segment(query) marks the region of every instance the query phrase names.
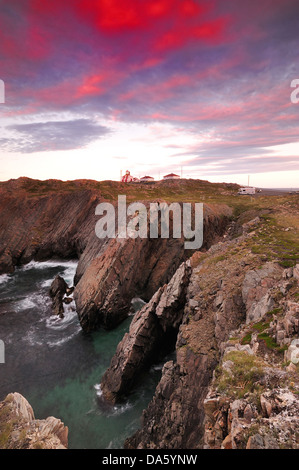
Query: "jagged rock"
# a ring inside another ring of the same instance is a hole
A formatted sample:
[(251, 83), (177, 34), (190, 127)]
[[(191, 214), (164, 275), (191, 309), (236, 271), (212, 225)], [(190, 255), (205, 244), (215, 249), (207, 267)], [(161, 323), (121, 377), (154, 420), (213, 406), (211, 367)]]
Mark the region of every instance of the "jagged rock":
[(268, 262), (260, 269), (248, 271), (245, 276), (242, 289), (242, 294), (243, 300), (246, 306), (246, 323), (254, 322), (258, 322), (266, 313), (272, 309), (274, 305), (274, 301), (271, 295), (271, 289), (277, 286), (282, 277), (283, 270), (277, 263)]
[(58, 419), (54, 417), (49, 417), (42, 420), (35, 419), (33, 409), (26, 399), (20, 393), (9, 393), (4, 401), (0, 402), (0, 422), (1, 448), (10, 449), (66, 449), (68, 446), (68, 428)]
[(293, 268), (293, 274), (294, 278), (296, 278), (299, 282), (299, 264), (295, 264), (297, 265)]
[[(63, 188), (69, 184), (58, 181), (51, 180), (44, 182), (36, 181), (25, 177), (17, 180), (11, 180), (1, 185), (0, 191), (1, 195), (0, 200), (1, 226), (0, 230), (1, 246), (6, 248), (0, 250), (0, 274), (14, 271), (15, 266), (25, 264), (33, 260), (39, 261), (53, 258), (70, 259), (78, 258), (91, 238), (96, 239), (94, 232), (94, 214), (96, 205), (101, 198), (99, 191), (88, 189), (88, 184), (81, 181), (73, 182), (73, 191), (68, 191)], [(46, 195), (42, 192), (49, 187)], [(101, 242), (97, 238), (97, 248)], [(42, 186), (40, 195), (38, 185)]]
[(283, 315), (277, 316), (273, 316), (273, 319), (271, 323), (271, 333), (274, 338), (279, 345), (289, 345), (294, 337), (299, 335), (299, 303), (288, 300), (285, 302), (284, 309), (285, 311)]
[(255, 228), (257, 227), (261, 220), (258, 216), (248, 222), (242, 224), (243, 232), (247, 233), (247, 232), (251, 231)]
[(103, 246), (100, 256), (93, 260), (86, 270), (75, 288), (74, 297), (80, 323), (84, 330), (89, 331), (101, 327), (109, 329), (114, 327), (128, 316), (132, 298), (141, 294), (144, 299), (149, 300), (161, 285), (169, 281), (180, 263), (186, 256), (182, 239), (170, 240), (152, 239), (112, 239)]
[(126, 393), (128, 393), (131, 387), (142, 370), (160, 356), (166, 353), (170, 349), (174, 347), (174, 341), (178, 327), (182, 320), (187, 287), (191, 271), (190, 262), (186, 261), (180, 266), (168, 284), (160, 288), (151, 299), (140, 311), (136, 313), (132, 321), (129, 332), (118, 345), (117, 350), (111, 361), (110, 366), (105, 373), (101, 382), (101, 387), (104, 397), (108, 400), (114, 402), (118, 400)]
[(291, 361), (291, 363), (296, 364), (298, 364), (299, 362), (299, 339), (294, 339), (291, 343), (288, 349), (285, 353), (285, 360), (287, 361)]
[(59, 315), (57, 316), (63, 317), (64, 312), (63, 301), (64, 295), (65, 295), (68, 288), (67, 284), (63, 278), (61, 276), (57, 275), (53, 281), (50, 288), (49, 293), (49, 294), (52, 299), (52, 310), (54, 315)]
[[(101, 327), (109, 329), (114, 327), (128, 315), (132, 298), (138, 295), (148, 301), (162, 285), (169, 282), (179, 265), (191, 255), (185, 251), (183, 234), (181, 238), (123, 238), (118, 238), (107, 240), (100, 247), (95, 258), (89, 262), (75, 288), (74, 297), (80, 323), (84, 331), (90, 331)], [(208, 248), (215, 239), (223, 232), (228, 220), (228, 211), (226, 206), (220, 207), (217, 211), (209, 206), (204, 206), (204, 240), (203, 249)]]
[(253, 436), (250, 436), (247, 442), (246, 449), (264, 449), (265, 447), (264, 440), (262, 436), (258, 434), (254, 434)]

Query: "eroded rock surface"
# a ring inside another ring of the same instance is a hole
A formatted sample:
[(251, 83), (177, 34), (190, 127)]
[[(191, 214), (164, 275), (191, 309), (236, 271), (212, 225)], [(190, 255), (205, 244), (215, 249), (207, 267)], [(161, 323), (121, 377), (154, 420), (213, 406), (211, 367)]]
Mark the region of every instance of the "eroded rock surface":
[(54, 417), (50, 417), (40, 420), (35, 418), (33, 410), (28, 401), (20, 393), (9, 393), (4, 401), (0, 402), (0, 448), (5, 449), (66, 449), (68, 446), (68, 428), (58, 419)]
[(187, 288), (191, 272), (190, 261), (182, 263), (168, 284), (158, 289), (148, 304), (145, 305), (134, 317), (131, 324), (130, 329), (119, 344), (116, 352), (112, 359), (110, 366), (103, 376), (101, 383), (101, 387), (104, 397), (108, 400), (114, 403), (123, 397), (123, 395), (128, 394), (138, 375), (149, 365), (173, 349), (178, 329), (183, 317)]

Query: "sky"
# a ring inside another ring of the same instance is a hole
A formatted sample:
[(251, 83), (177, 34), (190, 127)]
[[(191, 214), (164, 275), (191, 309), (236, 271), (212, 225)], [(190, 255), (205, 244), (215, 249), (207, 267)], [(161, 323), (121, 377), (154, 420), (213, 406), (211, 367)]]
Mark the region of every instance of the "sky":
[(118, 180), (127, 169), (136, 177), (149, 175), (159, 179), (171, 171), (185, 177), (263, 187), (299, 187), (299, 101), (290, 97), (299, 98), (299, 0), (5, 0), (0, 0), (0, 181), (23, 176), (33, 178), (71, 180), (75, 179)]

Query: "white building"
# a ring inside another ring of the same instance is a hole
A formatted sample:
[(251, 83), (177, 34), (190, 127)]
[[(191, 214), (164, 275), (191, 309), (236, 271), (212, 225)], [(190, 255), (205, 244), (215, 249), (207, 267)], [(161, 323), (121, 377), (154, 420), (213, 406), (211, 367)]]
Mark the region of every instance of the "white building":
[(154, 178), (150, 176), (145, 176), (141, 178), (140, 177), (140, 182), (153, 182), (154, 180)]
[(180, 176), (173, 173), (171, 173), (169, 174), (164, 176), (163, 179), (166, 180), (180, 179)]

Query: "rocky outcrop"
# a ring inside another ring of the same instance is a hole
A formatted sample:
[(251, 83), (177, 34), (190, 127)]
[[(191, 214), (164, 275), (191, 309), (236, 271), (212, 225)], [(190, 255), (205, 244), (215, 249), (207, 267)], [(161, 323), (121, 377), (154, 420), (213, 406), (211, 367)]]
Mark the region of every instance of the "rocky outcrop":
[(141, 297), (145, 300), (149, 300), (159, 287), (168, 281), (183, 260), (186, 256), (182, 240), (167, 240), (131, 239), (111, 239), (104, 244), (99, 256), (92, 261), (75, 288), (74, 297), (81, 327), (86, 331), (90, 331), (100, 327), (111, 329), (127, 317), (133, 297)]
[(115, 403), (128, 394), (133, 384), (136, 383), (136, 379), (145, 368), (169, 352), (174, 348), (174, 344), (179, 326), (182, 320), (186, 298), (186, 293), (189, 281), (191, 271), (190, 262), (186, 261), (180, 266), (173, 277), (168, 284), (158, 289), (148, 304), (145, 305), (134, 317), (131, 324), (129, 332), (125, 334), (124, 338), (119, 344), (115, 354), (112, 359), (110, 366), (103, 376), (101, 383), (101, 389), (105, 398), (111, 402)]
[(66, 449), (68, 446), (68, 428), (58, 419), (54, 417), (49, 417), (42, 420), (35, 419), (33, 409), (26, 399), (20, 393), (9, 393), (4, 401), (0, 402), (0, 449)]
[[(89, 263), (77, 284), (74, 293), (74, 297), (81, 327), (86, 331), (90, 331), (100, 327), (108, 329), (113, 328), (128, 315), (132, 298), (138, 296), (148, 302), (158, 289), (169, 281), (181, 263), (190, 256), (190, 250), (185, 250), (183, 236), (179, 238), (171, 238), (167, 239), (155, 238), (115, 238), (105, 240), (95, 258)], [(204, 241), (203, 250), (207, 249), (211, 243), (219, 238), (227, 225), (230, 212), (227, 206), (212, 207), (206, 206), (204, 213)]]
[[(142, 416), (141, 428), (125, 442), (125, 448), (163, 448), (167, 449), (198, 448), (268, 448), (285, 447), (296, 448), (296, 422), (298, 414), (297, 394), (299, 386), (296, 368), (297, 354), (297, 303), (294, 299), (298, 286), (296, 275), (298, 267), (285, 269), (275, 262), (267, 263), (260, 270), (261, 258), (250, 251), (252, 233), (245, 231), (239, 238), (216, 244), (205, 255), (196, 253), (191, 259), (193, 269), (189, 284), (185, 309), (176, 344), (176, 359), (165, 364), (153, 398)], [(268, 417), (260, 410), (266, 406), (264, 399), (274, 395), (277, 402), (283, 396), (285, 401), (283, 406), (273, 405), (273, 413)], [(281, 344), (275, 342), (276, 334), (283, 329)], [(291, 357), (295, 361), (286, 366), (278, 366)]]
[(250, 271), (246, 274), (243, 285), (242, 292), (243, 299), (246, 306), (246, 319), (247, 323), (259, 321), (266, 313), (272, 309), (274, 305), (274, 301), (272, 293), (280, 282), (282, 278), (283, 268), (276, 263), (268, 262), (262, 268)]
[[(222, 363), (217, 377), (214, 377), (213, 385), (210, 389), (204, 403), (205, 418), (204, 423), (205, 429), (203, 447), (207, 449), (259, 449), (299, 448), (297, 440), (297, 430), (299, 407), (298, 395), (285, 386), (288, 382), (288, 373), (263, 362), (255, 354), (244, 351), (238, 355), (227, 354)], [(227, 388), (223, 394), (218, 389), (226, 384)], [(243, 379), (240, 374), (240, 368), (243, 368)], [(225, 366), (229, 360), (229, 368)]]
[[(78, 258), (84, 250), (88, 241), (94, 234), (95, 219), (94, 213), (97, 203), (102, 199), (100, 193), (92, 189), (87, 189), (83, 182), (75, 182), (70, 189), (67, 183), (51, 181), (39, 182), (24, 177), (17, 180), (12, 180), (0, 186), (0, 237), (1, 241), (0, 256), (0, 274), (14, 271), (15, 266), (25, 264), (34, 259), (38, 261), (50, 259), (54, 257), (65, 259)], [(99, 245), (101, 240), (97, 240)]]
[(52, 306), (51, 304), (52, 310), (54, 315), (59, 315), (62, 319), (64, 315), (64, 311), (63, 300), (66, 293), (71, 291), (65, 281), (61, 276), (57, 275), (53, 281), (50, 288), (49, 293), (50, 296), (52, 300)]
[[(74, 298), (81, 326), (86, 331), (91, 331), (99, 327), (112, 328), (122, 321), (128, 314), (132, 297), (142, 296), (147, 302), (161, 286), (168, 282), (180, 264), (191, 255), (184, 249), (184, 238), (154, 239), (109, 239), (97, 238), (95, 228), (98, 218), (95, 214), (95, 208), (101, 202), (107, 201), (102, 194), (101, 187), (115, 206), (117, 202), (117, 195), (128, 189), (128, 185), (115, 182), (76, 181), (64, 182), (54, 180), (38, 181), (27, 178), (21, 178), (0, 184), (0, 236), (2, 249), (0, 249), (0, 273), (12, 272), (15, 266), (25, 264), (33, 259), (39, 261), (56, 257), (65, 259), (79, 258), (77, 270), (74, 281), (75, 287)], [(204, 251), (222, 235), (232, 212), (225, 204), (205, 205), (204, 214)], [(117, 206), (114, 213), (117, 219)], [(58, 313), (62, 310), (60, 305)]]

